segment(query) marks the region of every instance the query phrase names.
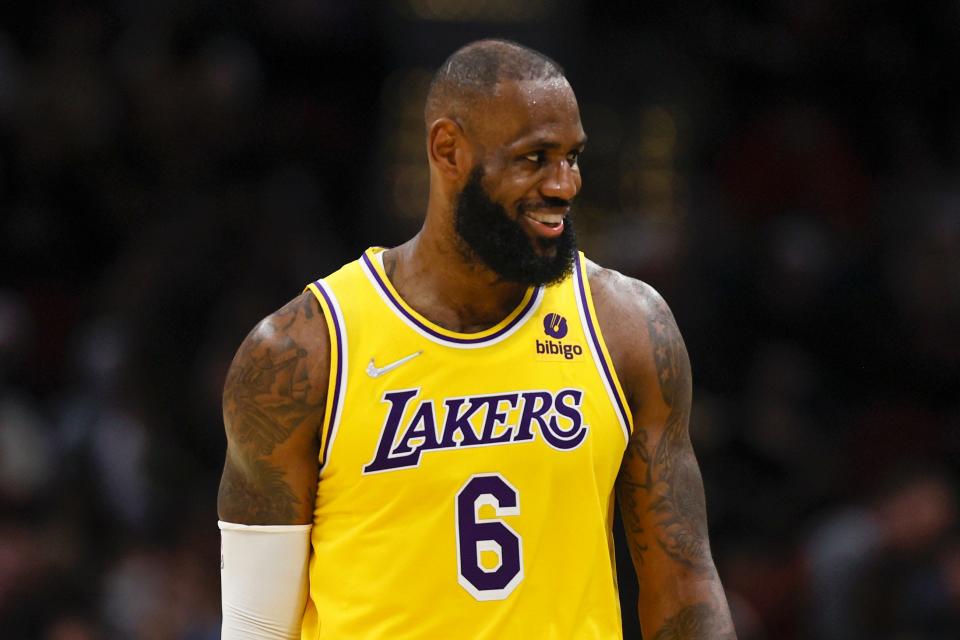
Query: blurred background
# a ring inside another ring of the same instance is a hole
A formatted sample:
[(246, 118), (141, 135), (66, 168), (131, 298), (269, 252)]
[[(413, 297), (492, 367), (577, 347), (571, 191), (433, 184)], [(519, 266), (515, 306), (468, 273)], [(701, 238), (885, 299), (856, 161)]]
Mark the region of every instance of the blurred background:
[[(257, 320), (370, 245), (396, 245), (418, 229), (428, 182), (420, 111), (430, 74), (450, 52), (472, 39), (489, 36), (511, 37), (555, 57), (569, 72), (589, 137), (577, 222), (582, 247), (592, 259), (653, 284), (669, 301), (688, 343), (696, 381), (692, 433), (705, 478), (714, 552), (742, 639), (954, 639), (960, 636), (960, 542), (956, 497), (960, 445), (960, 3), (835, 0), (591, 2), (583, 0), (204, 1), (116, 0), (112, 2), (2, 3), (0, 16), (0, 637), (56, 640), (126, 638), (199, 640), (219, 637), (219, 581), (215, 497), (224, 453), (219, 394), (232, 353)], [(624, 627), (637, 638), (635, 578), (621, 549)]]

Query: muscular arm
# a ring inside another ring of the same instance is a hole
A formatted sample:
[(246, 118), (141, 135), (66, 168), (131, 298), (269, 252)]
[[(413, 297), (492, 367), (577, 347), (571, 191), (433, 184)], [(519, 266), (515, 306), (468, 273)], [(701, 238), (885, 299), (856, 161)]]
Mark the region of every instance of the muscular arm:
[(616, 489), (631, 555), (640, 585), (639, 614), (644, 637), (660, 640), (734, 640), (735, 636), (726, 599), (710, 553), (702, 479), (689, 437), (688, 427), (692, 393), (690, 366), (686, 349), (669, 307), (653, 289), (637, 281), (597, 268), (591, 277), (598, 317), (633, 413), (634, 430), (624, 456)]
[(306, 524), (311, 522), (318, 481), (319, 430), (322, 424), (329, 372), (329, 340), (325, 320), (313, 294), (304, 293), (262, 321), (245, 339), (232, 362), (224, 389), (223, 412), (228, 447), (218, 498), (218, 512), (221, 520), (246, 525), (273, 525)]

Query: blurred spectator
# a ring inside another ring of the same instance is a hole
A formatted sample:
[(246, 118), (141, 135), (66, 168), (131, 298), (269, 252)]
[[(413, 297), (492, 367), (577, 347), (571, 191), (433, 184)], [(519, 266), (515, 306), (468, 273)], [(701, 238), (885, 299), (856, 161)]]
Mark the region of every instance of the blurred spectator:
[(852, 640), (898, 636), (936, 639), (951, 637), (937, 616), (930, 616), (929, 599), (933, 587), (931, 569), (947, 533), (957, 525), (957, 505), (953, 479), (929, 467), (894, 477), (872, 503), (850, 507), (832, 516), (813, 531), (807, 546), (807, 561), (810, 577), (810, 618), (813, 637), (828, 640)]

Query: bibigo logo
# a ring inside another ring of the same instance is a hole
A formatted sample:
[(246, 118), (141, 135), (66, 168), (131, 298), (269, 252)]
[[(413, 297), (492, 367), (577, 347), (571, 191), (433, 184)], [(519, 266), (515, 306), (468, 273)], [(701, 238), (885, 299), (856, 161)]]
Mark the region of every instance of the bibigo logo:
[(561, 340), (568, 335), (568, 327), (566, 318), (556, 313), (549, 313), (543, 319), (543, 329), (546, 336), (554, 339), (536, 340), (536, 353), (541, 360), (557, 360), (561, 358), (565, 360), (571, 360), (575, 357), (582, 355), (584, 349), (578, 344), (571, 344), (565, 343)]

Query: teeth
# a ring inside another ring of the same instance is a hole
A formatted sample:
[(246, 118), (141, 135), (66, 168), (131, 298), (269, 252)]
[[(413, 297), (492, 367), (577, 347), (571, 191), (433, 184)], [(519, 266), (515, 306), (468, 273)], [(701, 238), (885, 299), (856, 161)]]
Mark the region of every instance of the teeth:
[(563, 215), (558, 214), (554, 215), (538, 213), (526, 213), (527, 216), (541, 223), (551, 225), (558, 225), (563, 222)]

